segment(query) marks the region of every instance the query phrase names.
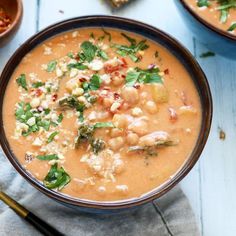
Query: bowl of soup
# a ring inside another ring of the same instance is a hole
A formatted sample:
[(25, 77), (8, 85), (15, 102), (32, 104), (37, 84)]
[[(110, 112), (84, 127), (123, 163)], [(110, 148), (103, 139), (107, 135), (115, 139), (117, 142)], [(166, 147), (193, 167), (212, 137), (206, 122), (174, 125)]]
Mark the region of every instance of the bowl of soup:
[(224, 56), (229, 58), (236, 59), (236, 52), (235, 54), (236, 46), (236, 0), (175, 0), (175, 2), (188, 27), (192, 30), (196, 37), (211, 50)]
[(210, 129), (212, 113), (212, 103), (210, 90), (205, 75), (194, 58), (181, 44), (165, 33), (149, 25), (129, 19), (109, 16), (87, 16), (68, 20), (48, 27), (31, 38), (18, 49), (7, 64), (2, 73), (0, 82), (1, 134), (0, 143), (7, 157), (19, 173), (36, 188), (48, 196), (64, 204), (95, 212), (104, 211), (116, 211), (137, 206), (157, 198), (164, 194), (174, 186), (187, 174), (197, 161), (206, 142)]

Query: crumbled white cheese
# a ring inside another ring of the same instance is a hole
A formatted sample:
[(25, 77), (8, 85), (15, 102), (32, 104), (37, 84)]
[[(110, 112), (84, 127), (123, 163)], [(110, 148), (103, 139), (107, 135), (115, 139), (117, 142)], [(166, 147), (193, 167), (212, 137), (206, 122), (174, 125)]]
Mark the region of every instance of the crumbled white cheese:
[(56, 73), (57, 77), (59, 77), (63, 76), (63, 72), (58, 66), (56, 69)]
[(37, 137), (33, 140), (35, 141), (31, 144), (34, 146), (38, 146), (38, 147), (42, 145), (43, 143), (43, 141), (39, 138)]
[(32, 81), (36, 81), (38, 76), (37, 75), (36, 73), (29, 73), (29, 76)]
[(90, 62), (88, 66), (89, 68), (90, 69), (94, 71), (98, 71), (102, 69), (104, 64), (103, 63), (101, 60), (96, 59), (94, 60), (91, 62)]
[(116, 188), (118, 191), (126, 193), (128, 190), (128, 186), (126, 185), (117, 185)]
[(108, 74), (104, 74), (100, 76), (100, 77), (104, 83), (104, 84), (109, 85), (111, 82), (111, 76)]
[(85, 91), (81, 88), (75, 88), (74, 90), (73, 88), (72, 95), (77, 96), (79, 96), (83, 94), (84, 92)]
[(44, 99), (41, 103), (41, 105), (44, 109), (48, 109), (49, 105), (47, 101), (45, 100)]
[(73, 31), (72, 34), (72, 38), (76, 38), (78, 35), (78, 31)]
[(43, 45), (44, 49), (44, 55), (51, 55), (52, 53), (52, 48), (49, 47), (45, 45)]
[(70, 72), (70, 78), (72, 78), (78, 75), (79, 70), (75, 68), (72, 68)]
[(36, 118), (35, 117), (31, 117), (27, 122), (28, 125), (31, 126), (35, 125), (36, 123)]

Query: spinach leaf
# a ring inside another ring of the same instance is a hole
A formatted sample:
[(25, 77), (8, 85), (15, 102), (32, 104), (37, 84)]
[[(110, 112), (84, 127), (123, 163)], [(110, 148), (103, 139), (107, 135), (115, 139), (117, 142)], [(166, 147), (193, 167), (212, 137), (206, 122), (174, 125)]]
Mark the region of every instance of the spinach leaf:
[(47, 66), (47, 72), (52, 72), (56, 69), (57, 61), (53, 60), (49, 62)]
[(58, 188), (58, 190), (60, 190), (66, 186), (71, 180), (70, 176), (67, 174), (63, 167), (61, 167), (59, 168), (57, 163), (53, 165), (45, 178), (43, 182), (44, 186), (50, 189), (54, 189)]
[(49, 155), (40, 155), (36, 156), (37, 159), (47, 161), (54, 160), (58, 160), (59, 159), (57, 154), (51, 154)]
[(99, 75), (95, 74), (91, 77), (89, 85), (89, 87), (90, 90), (98, 90), (100, 88), (102, 81)]
[(27, 91), (29, 89), (27, 88), (26, 75), (25, 74), (21, 74), (16, 80), (16, 81), (18, 85), (19, 86), (20, 86)]
[(58, 117), (58, 118), (57, 122), (60, 123), (61, 123), (64, 117), (62, 113), (60, 113)]
[(100, 49), (97, 51), (97, 56), (103, 59), (104, 60), (108, 60), (108, 56), (106, 52)]
[(50, 143), (54, 140), (55, 136), (59, 134), (59, 133), (60, 132), (56, 131), (52, 133), (51, 133), (49, 137), (48, 138), (47, 143)]

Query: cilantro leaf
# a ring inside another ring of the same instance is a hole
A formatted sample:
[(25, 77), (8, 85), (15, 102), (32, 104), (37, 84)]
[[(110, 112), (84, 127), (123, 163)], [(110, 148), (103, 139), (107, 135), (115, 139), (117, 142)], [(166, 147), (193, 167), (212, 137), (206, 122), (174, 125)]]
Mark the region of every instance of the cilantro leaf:
[(29, 89), (27, 88), (26, 75), (25, 74), (21, 74), (16, 80), (16, 81), (18, 85), (19, 86), (20, 86), (27, 91)]
[(45, 178), (43, 182), (44, 186), (50, 189), (53, 189), (58, 188), (58, 190), (60, 190), (66, 186), (71, 180), (70, 176), (67, 174), (63, 167), (61, 167), (59, 168), (57, 163), (53, 165)]
[(50, 143), (54, 140), (55, 136), (59, 134), (59, 133), (60, 132), (56, 131), (52, 133), (51, 133), (49, 137), (48, 138), (47, 143)]
[(90, 62), (94, 59), (97, 49), (97, 47), (90, 42), (89, 41), (85, 41), (81, 44), (81, 48), (85, 57), (88, 62)]
[(97, 128), (114, 128), (115, 127), (113, 123), (111, 122), (99, 122), (95, 124), (94, 126), (95, 130)]
[(57, 61), (54, 60), (50, 61), (47, 65), (47, 72), (52, 72), (56, 69)]

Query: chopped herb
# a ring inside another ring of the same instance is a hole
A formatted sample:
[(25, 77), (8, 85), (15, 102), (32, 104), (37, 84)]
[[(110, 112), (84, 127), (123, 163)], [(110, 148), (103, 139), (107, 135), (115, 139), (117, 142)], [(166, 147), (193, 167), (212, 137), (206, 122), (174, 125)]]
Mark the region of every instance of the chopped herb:
[(204, 58), (211, 57), (215, 56), (215, 53), (210, 51), (203, 53), (200, 55), (200, 58)]
[(147, 156), (157, 156), (158, 154), (157, 149), (163, 147), (173, 146), (177, 144), (176, 143), (170, 140), (161, 140), (157, 141), (155, 145), (151, 146), (133, 146), (129, 147), (128, 152), (134, 152), (143, 153)]
[(38, 122), (37, 125), (44, 128), (46, 131), (49, 131), (51, 123), (50, 120), (42, 120)]
[(106, 52), (100, 49), (97, 51), (97, 56), (103, 59), (104, 60), (108, 60), (108, 56)]
[(107, 35), (108, 36), (108, 40), (111, 41), (111, 34), (103, 28), (102, 29), (103, 33), (104, 31), (104, 36), (100, 37), (104, 39)]
[(60, 113), (57, 120), (58, 123), (61, 123), (63, 119), (64, 118), (62, 113)]
[(58, 160), (59, 159), (57, 154), (52, 154), (48, 155), (40, 155), (36, 156), (37, 159), (42, 160), (50, 161), (51, 160)]
[(53, 165), (45, 178), (43, 182), (44, 186), (45, 186), (50, 189), (54, 189), (58, 188), (58, 190), (60, 190), (66, 186), (71, 180), (70, 176), (66, 173), (63, 167), (58, 168), (58, 164), (57, 163)]
[(21, 74), (16, 80), (16, 81), (18, 85), (19, 86), (20, 86), (26, 90), (27, 92), (28, 89), (27, 88), (26, 75), (25, 74)]
[(102, 150), (105, 148), (105, 142), (101, 139), (93, 139), (90, 144), (93, 152), (96, 154), (97, 154)]
[(158, 74), (159, 70), (158, 68), (153, 68), (145, 70), (143, 70), (139, 68), (135, 68), (134, 70), (128, 72), (126, 78), (126, 86), (132, 86), (136, 84), (134, 83), (163, 83), (160, 75)]
[(48, 115), (49, 114), (51, 110), (48, 108), (46, 109), (44, 109), (45, 116), (46, 115)]
[(51, 133), (49, 137), (48, 138), (47, 143), (50, 143), (54, 140), (55, 136), (59, 134), (59, 133), (60, 132), (56, 131), (52, 133)]
[(93, 140), (94, 130), (94, 126), (92, 125), (87, 124), (83, 124), (79, 127), (78, 132), (78, 136), (76, 138), (75, 145), (77, 149), (82, 143), (88, 142), (91, 142)]
[(47, 72), (52, 72), (56, 69), (57, 61), (53, 60), (49, 62), (47, 66)]
[(228, 29), (227, 31), (234, 31), (236, 28), (236, 23), (233, 23)]
[(207, 7), (210, 6), (209, 0), (198, 0), (197, 4), (199, 8), (200, 7), (205, 7), (203, 6)]
[(45, 83), (39, 81), (32, 84), (33, 89), (34, 88), (38, 88), (41, 87), (45, 85)]
[(157, 50), (154, 55), (156, 59), (157, 58), (159, 57), (159, 52)]
[(94, 127), (95, 128), (114, 128), (115, 127), (113, 123), (111, 122), (99, 122), (95, 124)]
[(85, 58), (88, 62), (91, 62), (94, 58), (96, 54), (97, 48), (97, 47), (90, 42), (89, 41), (85, 41), (81, 44), (81, 48), (83, 52), (83, 54)]
[(95, 39), (94, 33), (92, 31), (90, 34), (90, 38)]
[(81, 63), (70, 63), (72, 64), (69, 64), (66, 66), (70, 69), (75, 68), (79, 70), (83, 70), (88, 69), (88, 66), (84, 65)]
[(120, 34), (127, 39), (130, 43), (130, 45), (129, 46), (125, 45), (119, 45), (117, 44), (113, 45), (116, 49), (117, 47), (117, 53), (122, 56), (128, 56), (130, 57), (132, 61), (136, 62), (140, 61), (140, 57), (136, 55), (138, 53), (136, 52), (142, 51), (150, 47), (146, 44), (146, 40), (141, 40), (138, 44), (136, 40), (137, 39), (132, 38), (127, 35), (123, 33)]
[(90, 90), (98, 90), (100, 88), (102, 81), (99, 75), (98, 74), (94, 74), (91, 78), (90, 81), (89, 86), (88, 84)]
[(59, 100), (59, 106), (64, 109), (73, 108), (74, 108), (78, 111), (83, 112), (85, 108), (85, 107), (84, 103), (80, 102), (76, 97), (72, 96), (68, 96), (68, 97), (63, 98)]

